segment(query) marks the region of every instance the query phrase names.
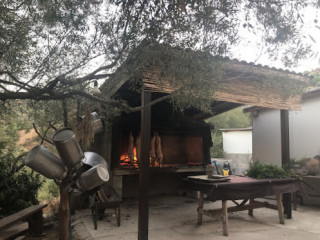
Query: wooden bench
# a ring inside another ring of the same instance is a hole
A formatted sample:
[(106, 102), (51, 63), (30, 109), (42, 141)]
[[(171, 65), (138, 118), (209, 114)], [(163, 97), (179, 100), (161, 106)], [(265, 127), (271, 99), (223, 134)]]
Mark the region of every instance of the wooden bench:
[[(16, 213), (1, 219), (0, 222), (0, 240), (8, 239), (28, 230), (31, 235), (41, 235), (43, 231), (43, 220), (42, 209), (48, 206), (46, 203), (41, 205), (35, 205), (22, 210)], [(27, 222), (24, 221), (27, 220)]]

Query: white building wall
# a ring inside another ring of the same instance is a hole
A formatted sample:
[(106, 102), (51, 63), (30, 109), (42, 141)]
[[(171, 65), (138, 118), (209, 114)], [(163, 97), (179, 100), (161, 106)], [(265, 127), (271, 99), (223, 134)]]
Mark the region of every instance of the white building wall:
[(250, 160), (252, 159), (252, 130), (251, 130), (234, 131), (236, 130), (228, 131), (222, 131), (223, 138), (224, 159), (229, 161), (231, 164), (231, 168), (234, 174), (244, 174), (249, 167)]
[(252, 152), (252, 131), (250, 130), (248, 131), (224, 131), (222, 132), (223, 136), (223, 149), (225, 153), (232, 154), (251, 154)]
[(252, 135), (253, 159), (268, 163), (275, 164), (281, 166), (281, 142), (280, 119), (280, 110), (262, 110), (264, 111), (253, 112), (253, 121), (252, 125), (253, 131)]
[[(289, 111), (289, 128), (290, 150), (290, 158), (297, 160), (308, 157), (312, 157), (316, 155), (320, 155), (320, 96), (310, 99), (304, 100), (302, 104), (301, 111)], [(253, 159), (257, 159), (261, 161), (279, 165), (281, 165), (281, 142), (280, 119), (280, 110), (264, 110), (254, 114), (252, 128), (253, 126)]]
[(289, 125), (290, 133), (289, 131), (290, 145), (290, 157), (299, 160), (306, 157), (312, 157), (316, 155), (320, 155), (320, 97), (315, 97), (315, 98), (304, 100), (302, 106), (302, 111), (289, 111)]

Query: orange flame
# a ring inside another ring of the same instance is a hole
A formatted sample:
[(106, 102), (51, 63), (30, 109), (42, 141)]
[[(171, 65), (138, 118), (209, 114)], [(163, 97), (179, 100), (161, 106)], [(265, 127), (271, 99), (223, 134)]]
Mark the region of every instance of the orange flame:
[[(137, 150), (135, 146), (133, 150), (134, 154), (133, 165), (132, 163), (128, 153), (125, 153), (120, 156), (120, 166), (123, 167), (128, 167), (139, 168), (139, 163), (137, 157)], [(156, 160), (153, 164), (150, 156), (150, 167), (158, 166), (160, 165)]]

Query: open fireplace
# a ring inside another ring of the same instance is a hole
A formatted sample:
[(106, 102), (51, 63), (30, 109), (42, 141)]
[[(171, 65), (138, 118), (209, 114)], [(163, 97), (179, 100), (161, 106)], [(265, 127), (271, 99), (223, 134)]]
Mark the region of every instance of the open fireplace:
[[(192, 132), (153, 130), (152, 132), (150, 146), (150, 168), (163, 168), (170, 167), (175, 168), (193, 166), (203, 166), (204, 162), (203, 149), (203, 138), (201, 134)], [(131, 131), (122, 133), (120, 151), (119, 168), (122, 169), (139, 168), (140, 162), (140, 153), (141, 139), (139, 131)]]
[[(181, 179), (189, 175), (200, 174), (204, 174), (206, 165), (210, 163), (210, 147), (212, 146), (211, 133), (211, 128), (205, 121), (192, 118), (196, 113), (194, 109), (187, 112), (176, 111), (170, 102), (165, 101), (152, 106), (151, 123), (150, 158), (149, 166), (151, 173), (150, 194), (172, 193), (178, 191)], [(140, 156), (141, 137), (140, 120), (141, 119), (140, 112), (124, 114), (118, 119), (114, 123), (111, 130), (111, 151), (110, 166), (113, 173), (113, 185), (122, 197), (136, 197), (138, 191)]]

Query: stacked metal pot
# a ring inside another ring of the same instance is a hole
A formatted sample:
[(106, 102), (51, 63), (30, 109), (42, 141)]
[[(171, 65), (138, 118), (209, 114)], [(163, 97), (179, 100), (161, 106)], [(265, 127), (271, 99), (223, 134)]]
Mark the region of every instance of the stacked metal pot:
[[(108, 181), (109, 177), (108, 167), (104, 158), (98, 154), (93, 152), (85, 152), (83, 153), (74, 133), (70, 128), (64, 128), (57, 131), (53, 134), (52, 139), (60, 157), (60, 159), (44, 147), (39, 145), (30, 150), (25, 159), (25, 164), (45, 177), (53, 179), (62, 180), (67, 176), (67, 172), (70, 171), (73, 173), (73, 186), (75, 186), (82, 191), (89, 191)], [(93, 124), (101, 126), (100, 119), (96, 117), (93, 120)], [(99, 127), (93, 130), (97, 132), (96, 130), (101, 131), (101, 127)]]

